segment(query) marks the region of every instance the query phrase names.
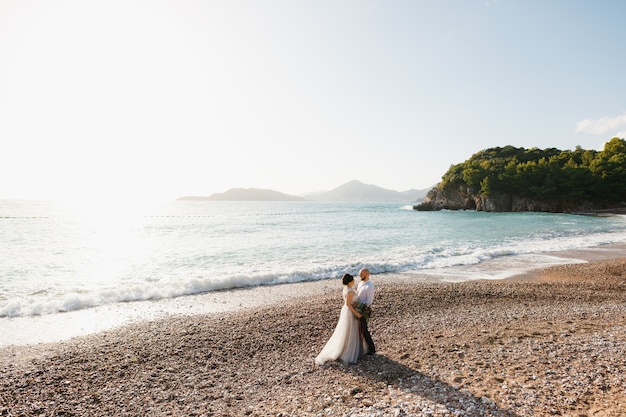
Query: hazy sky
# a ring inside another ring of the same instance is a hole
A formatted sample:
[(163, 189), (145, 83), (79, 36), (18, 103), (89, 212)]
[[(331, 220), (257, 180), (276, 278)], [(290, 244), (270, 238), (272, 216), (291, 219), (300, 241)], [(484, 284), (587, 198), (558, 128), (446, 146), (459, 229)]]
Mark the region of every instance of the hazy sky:
[(268, 188), (291, 194), (331, 189), (353, 179), (400, 191), (436, 184), (451, 164), (460, 163), (482, 148), (507, 146), (601, 149), (612, 136), (626, 137), (626, 1), (558, 0), (414, 0), (410, 1), (326, 0), (101, 0), (0, 0), (0, 198), (100, 197), (144, 197), (171, 199), (185, 195), (207, 195), (234, 187)]

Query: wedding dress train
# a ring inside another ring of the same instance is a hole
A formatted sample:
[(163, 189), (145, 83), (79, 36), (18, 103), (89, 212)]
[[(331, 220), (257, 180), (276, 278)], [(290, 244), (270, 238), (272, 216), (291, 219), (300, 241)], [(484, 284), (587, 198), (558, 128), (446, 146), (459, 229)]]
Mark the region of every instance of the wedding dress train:
[(362, 355), (363, 351), (362, 344), (359, 332), (359, 320), (355, 317), (346, 304), (345, 300), (349, 291), (354, 292), (354, 288), (344, 287), (343, 292), (344, 304), (341, 309), (339, 319), (333, 333), (320, 353), (314, 360), (319, 365), (323, 365), (325, 362), (339, 359), (347, 363), (356, 363)]

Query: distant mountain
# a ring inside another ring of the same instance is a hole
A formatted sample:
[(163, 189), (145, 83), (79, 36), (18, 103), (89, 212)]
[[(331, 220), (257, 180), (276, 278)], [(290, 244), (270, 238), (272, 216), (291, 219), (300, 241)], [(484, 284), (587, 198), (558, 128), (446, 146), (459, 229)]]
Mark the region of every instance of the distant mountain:
[(417, 190), (413, 189), (401, 192), (382, 188), (375, 185), (365, 184), (357, 180), (353, 180), (330, 191), (308, 193), (301, 196), (288, 195), (274, 190), (249, 188), (248, 189), (238, 188), (234, 188), (222, 193), (215, 193), (209, 196), (189, 196), (177, 198), (179, 200), (218, 201), (304, 201), (308, 200), (319, 201), (360, 202), (386, 202), (415, 203), (422, 202), (432, 187), (422, 190)]
[(382, 188), (375, 185), (365, 184), (357, 180), (353, 180), (330, 191), (304, 194), (305, 199), (321, 201), (370, 202), (411, 202), (422, 201), (428, 192), (432, 187), (422, 190), (418, 190), (412, 189), (407, 191), (401, 192)]
[(222, 193), (215, 193), (207, 197), (195, 196), (181, 197), (177, 200), (189, 200), (212, 201), (306, 201), (302, 197), (285, 194), (277, 191), (266, 189), (260, 189), (250, 188), (246, 189), (240, 188), (234, 188)]

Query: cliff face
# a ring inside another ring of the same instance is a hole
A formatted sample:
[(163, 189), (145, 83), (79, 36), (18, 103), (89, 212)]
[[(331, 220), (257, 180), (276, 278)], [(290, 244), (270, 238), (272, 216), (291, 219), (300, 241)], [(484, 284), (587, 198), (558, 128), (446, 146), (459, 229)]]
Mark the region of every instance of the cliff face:
[(453, 210), (476, 209), (476, 205), (473, 199), (469, 198), (462, 190), (458, 189), (444, 191), (438, 187), (434, 187), (427, 194), (423, 202), (415, 206), (414, 209), (421, 211), (436, 211), (444, 209)]
[(525, 211), (544, 212), (592, 212), (608, 208), (604, 205), (600, 207), (588, 201), (572, 202), (560, 201), (556, 199), (552, 201), (540, 201), (508, 194), (501, 194), (489, 196), (474, 194), (463, 188), (451, 189), (443, 189), (436, 187), (429, 191), (423, 202), (413, 207), (419, 211), (436, 211), (444, 209), (451, 210), (473, 210), (491, 212), (521, 212)]

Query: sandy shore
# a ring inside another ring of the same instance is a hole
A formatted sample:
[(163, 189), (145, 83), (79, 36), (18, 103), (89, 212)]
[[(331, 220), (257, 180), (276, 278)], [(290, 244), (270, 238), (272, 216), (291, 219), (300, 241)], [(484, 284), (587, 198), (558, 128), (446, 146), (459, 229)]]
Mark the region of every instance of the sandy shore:
[(516, 279), (454, 283), (433, 282), (411, 283), (373, 279), (378, 289), (371, 329), (379, 353), (351, 366), (336, 362), (318, 368), (312, 361), (334, 328), (339, 313), (341, 285), (330, 286), (312, 297), (294, 298), (273, 306), (251, 304), (250, 309), (169, 318), (140, 323), (55, 344), (10, 347), (0, 350), (0, 416), (45, 415), (107, 416), (112, 415), (251, 416), (545, 416), (626, 416), (626, 259), (603, 259), (588, 263), (557, 266)]

